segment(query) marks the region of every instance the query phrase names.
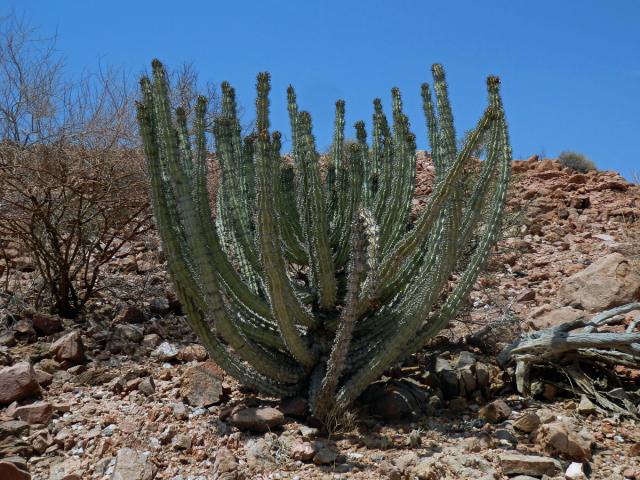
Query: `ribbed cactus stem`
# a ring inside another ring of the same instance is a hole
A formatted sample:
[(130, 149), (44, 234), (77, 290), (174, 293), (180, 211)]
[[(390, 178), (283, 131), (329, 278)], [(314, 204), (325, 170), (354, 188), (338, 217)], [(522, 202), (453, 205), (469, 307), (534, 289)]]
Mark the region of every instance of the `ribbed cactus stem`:
[[(435, 101), (427, 84), (422, 85), (422, 98), (436, 178), (427, 206), (412, 224), (409, 216), (415, 184), (416, 138), (403, 111), (399, 89), (391, 89), (392, 129), (388, 122), (379, 99), (375, 100), (369, 147), (364, 122), (355, 123), (356, 143), (345, 143), (345, 101), (336, 102), (333, 143), (325, 171), (317, 150), (309, 113), (299, 110), (294, 88), (287, 89), (293, 163), (281, 155), (281, 134), (270, 130), (269, 110), (270, 74), (258, 74), (255, 130), (243, 139), (233, 87), (222, 82), (222, 109), (214, 122), (215, 156), (222, 170), (214, 223), (209, 197), (206, 127), (206, 100), (200, 96), (196, 102), (191, 128), (186, 110), (179, 108), (172, 114), (166, 71), (159, 61), (152, 62), (153, 79), (141, 79), (142, 100), (138, 105), (138, 120), (148, 166), (156, 225), (167, 257), (167, 266), (192, 328), (216, 363), (239, 381), (268, 395), (285, 396), (307, 393), (312, 414), (321, 419), (348, 406), (387, 369), (418, 350), (458, 312), (481, 271), (500, 230), (509, 179), (511, 152), (497, 76), (487, 80), (489, 106), (458, 152), (444, 71), (438, 64), (433, 67)], [(474, 179), (468, 165), (472, 154), (481, 144), (487, 147), (487, 157)]]

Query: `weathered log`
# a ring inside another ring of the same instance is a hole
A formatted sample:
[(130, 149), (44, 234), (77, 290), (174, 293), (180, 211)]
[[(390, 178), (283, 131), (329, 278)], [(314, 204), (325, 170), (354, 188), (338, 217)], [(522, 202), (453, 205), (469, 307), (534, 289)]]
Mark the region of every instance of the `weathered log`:
[(557, 326), (523, 335), (503, 350), (498, 356), (498, 362), (503, 368), (515, 362), (515, 378), (517, 390), (524, 395), (531, 395), (531, 377), (533, 368), (551, 365), (572, 380), (568, 389), (588, 395), (604, 409), (634, 416), (640, 415), (640, 409), (635, 405), (631, 394), (625, 396), (620, 394), (620, 388), (615, 388), (609, 392), (599, 391), (594, 382), (580, 367), (581, 363), (589, 365), (593, 371), (599, 371), (605, 376), (611, 376), (614, 367), (619, 365), (640, 370), (640, 332), (635, 331), (640, 322), (640, 315), (637, 315), (623, 333), (599, 332), (598, 329), (604, 326), (622, 323), (625, 313), (640, 309), (640, 303), (636, 302), (614, 308), (600, 313), (587, 320), (583, 317)]

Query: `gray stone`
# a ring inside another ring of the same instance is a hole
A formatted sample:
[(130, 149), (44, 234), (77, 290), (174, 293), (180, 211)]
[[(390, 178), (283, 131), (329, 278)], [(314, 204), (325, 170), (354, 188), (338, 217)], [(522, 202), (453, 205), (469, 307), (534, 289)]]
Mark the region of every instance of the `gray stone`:
[(256, 469), (260, 469), (271, 468), (275, 462), (273, 455), (271, 454), (269, 446), (264, 438), (260, 438), (256, 439), (249, 439), (245, 445), (246, 455), (246, 460), (249, 467)]
[(115, 330), (117, 335), (118, 335), (123, 339), (135, 343), (139, 343), (143, 340), (144, 336), (144, 332), (143, 328), (138, 326), (124, 323), (116, 325)]
[(460, 369), (473, 366), (477, 361), (475, 356), (472, 352), (466, 351), (461, 351), (456, 364), (456, 369)]
[(138, 386), (138, 390), (147, 396), (153, 395), (155, 392), (155, 384), (152, 377), (145, 377), (140, 383)]
[(238, 480), (238, 462), (232, 451), (224, 447), (217, 449), (215, 456), (213, 468), (213, 480)]
[(176, 357), (178, 353), (178, 349), (172, 344), (168, 342), (164, 341), (154, 350), (153, 355), (160, 361), (164, 362), (172, 360)]
[(578, 412), (584, 415), (592, 414), (596, 412), (596, 407), (590, 399), (586, 395), (582, 395), (580, 402), (577, 408)]
[(11, 420), (4, 422), (0, 423), (0, 440), (10, 436), (21, 437), (29, 434), (30, 426), (27, 422), (20, 420)]
[(149, 308), (152, 313), (159, 315), (164, 315), (168, 313), (170, 309), (169, 301), (164, 297), (156, 297), (152, 298), (149, 304)]
[(337, 457), (337, 453), (332, 449), (326, 446), (321, 446), (317, 451), (313, 458), (313, 462), (317, 465), (322, 465), (331, 464), (335, 463)]
[(171, 443), (173, 448), (177, 450), (189, 450), (192, 444), (192, 440), (190, 436), (185, 434), (178, 434), (173, 437)]
[(161, 338), (158, 334), (154, 333), (149, 333), (151, 334), (147, 334), (143, 337), (142, 344), (142, 345), (148, 348), (153, 348), (157, 347), (160, 343), (161, 342)]

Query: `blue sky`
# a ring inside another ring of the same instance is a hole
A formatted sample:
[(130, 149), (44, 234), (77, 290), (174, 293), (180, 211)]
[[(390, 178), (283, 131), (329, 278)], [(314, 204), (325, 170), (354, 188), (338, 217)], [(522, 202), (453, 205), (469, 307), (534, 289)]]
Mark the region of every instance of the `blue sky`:
[(111, 0), (107, 2), (59, 0), (0, 0), (0, 15), (13, 10), (26, 14), (44, 32), (58, 32), (58, 46), (73, 74), (105, 64), (121, 65), (137, 76), (155, 56), (171, 67), (192, 60), (203, 78), (217, 83), (226, 79), (236, 87), (240, 103), (250, 110), (253, 106), (255, 74), (263, 69), (272, 72), (272, 126), (288, 134), (285, 91), (289, 82), (296, 87), (301, 108), (311, 111), (318, 147), (323, 150), (330, 142), (335, 99), (346, 99), (348, 125), (362, 118), (370, 124), (373, 97), (381, 97), (388, 111), (390, 88), (398, 85), (421, 149), (427, 145), (419, 92), (421, 82), (430, 80), (429, 65), (438, 61), (446, 68), (458, 133), (472, 127), (486, 104), (484, 80), (489, 73), (502, 77), (503, 96), (510, 127), (515, 158), (525, 158), (535, 153), (554, 156), (564, 149), (585, 153), (602, 169), (618, 170), (630, 179), (633, 171), (640, 171), (640, 27), (640, 4), (637, 0), (597, 1), (499, 0), (419, 1), (223, 1)]

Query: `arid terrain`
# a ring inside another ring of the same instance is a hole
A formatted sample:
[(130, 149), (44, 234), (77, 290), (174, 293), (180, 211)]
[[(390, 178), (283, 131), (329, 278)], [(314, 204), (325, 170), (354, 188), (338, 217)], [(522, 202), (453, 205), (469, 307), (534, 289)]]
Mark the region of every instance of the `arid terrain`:
[[(498, 366), (495, 355), (520, 335), (598, 313), (609, 308), (640, 300), (640, 188), (612, 172), (575, 173), (551, 159), (514, 161), (509, 209), (502, 238), (486, 272), (474, 288), (467, 311), (426, 347), (371, 387), (356, 406), (327, 432), (305, 418), (304, 400), (260, 398), (225, 375), (211, 362), (186, 324), (164, 268), (160, 243), (153, 232), (124, 252), (108, 266), (106, 287), (75, 321), (23, 309), (21, 305), (36, 294), (36, 275), (30, 258), (10, 244), (5, 251), (6, 263), (0, 266), (4, 291), (0, 343), (0, 480), (30, 478), (48, 480), (97, 479), (131, 480), (278, 479), (507, 479), (640, 479), (640, 431), (638, 417), (602, 408), (587, 397), (567, 391), (553, 375), (530, 379), (537, 385), (531, 397), (522, 397), (515, 388), (513, 365)], [(419, 154), (415, 210), (427, 202), (434, 169), (428, 158)], [(638, 412), (640, 371), (621, 365), (612, 370)], [(640, 309), (626, 312), (610, 332), (623, 332), (640, 319)], [(610, 390), (614, 387), (598, 384), (597, 389)]]

